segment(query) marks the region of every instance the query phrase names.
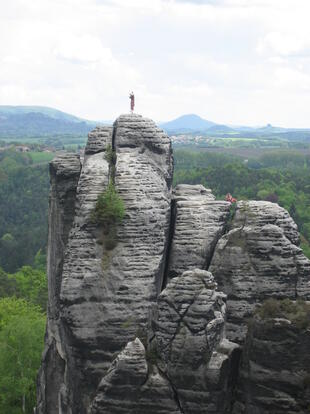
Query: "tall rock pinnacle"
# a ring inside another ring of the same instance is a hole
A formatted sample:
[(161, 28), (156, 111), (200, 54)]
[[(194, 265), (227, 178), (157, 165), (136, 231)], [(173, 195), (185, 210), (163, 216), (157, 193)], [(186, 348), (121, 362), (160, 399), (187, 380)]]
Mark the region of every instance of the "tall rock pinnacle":
[[(51, 414), (60, 412), (85, 413), (98, 384), (115, 356), (131, 340), (135, 339), (137, 332), (145, 328), (149, 309), (160, 291), (163, 281), (167, 240), (169, 231), (172, 170), (172, 155), (170, 139), (152, 121), (135, 114), (119, 116), (112, 128), (97, 128), (90, 134), (81, 171), (77, 158), (63, 157), (52, 162), (49, 234), (49, 252), (48, 275), (50, 290), (46, 346), (40, 377), (41, 383), (38, 412)], [(109, 178), (109, 163), (104, 155), (109, 145), (116, 153), (115, 186), (125, 205), (126, 212), (124, 220), (117, 228), (117, 245), (112, 249), (105, 250), (98, 227), (90, 218), (98, 197), (107, 187)], [(55, 371), (52, 378), (51, 373), (52, 365)]]

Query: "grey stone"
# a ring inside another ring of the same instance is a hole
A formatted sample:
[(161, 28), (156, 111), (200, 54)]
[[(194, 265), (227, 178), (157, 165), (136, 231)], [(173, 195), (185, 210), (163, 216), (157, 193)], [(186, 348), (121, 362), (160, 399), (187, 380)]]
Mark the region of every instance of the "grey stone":
[[(138, 330), (146, 326), (150, 307), (155, 300), (163, 282), (167, 244), (170, 224), (170, 211), (172, 168), (172, 155), (170, 139), (149, 120), (133, 115), (119, 117), (111, 134), (108, 130), (96, 129), (89, 137), (86, 154), (76, 190), (75, 214), (68, 240), (61, 253), (64, 257), (61, 275), (61, 283), (57, 293), (58, 313), (56, 323), (59, 328), (60, 355), (64, 363), (62, 386), (58, 393), (63, 405), (69, 407), (72, 412), (82, 414), (86, 412), (100, 380), (107, 371), (111, 362), (127, 343), (135, 337)], [(106, 161), (104, 147), (109, 144), (110, 136), (117, 155), (115, 185), (125, 204), (126, 212), (124, 220), (117, 228), (116, 245), (113, 249), (105, 248), (105, 231), (92, 221), (92, 214), (99, 194), (107, 188), (111, 168)], [(52, 265), (48, 275), (49, 280), (53, 285), (56, 275), (53, 269), (60, 258), (54, 255)], [(46, 374), (42, 373), (41, 389), (46, 388)], [(41, 403), (38, 407), (38, 413), (49, 413)], [(51, 220), (50, 225), (52, 229), (56, 224)], [(56, 241), (51, 238), (50, 245), (54, 245)], [(54, 400), (55, 407), (59, 404)]]
[(58, 394), (62, 385), (65, 366), (64, 357), (64, 349), (65, 345), (62, 340), (59, 321), (60, 303), (59, 298), (62, 279), (62, 274), (64, 259), (64, 253), (68, 243), (69, 234), (72, 227), (75, 215), (76, 190), (80, 174), (81, 166), (79, 156), (74, 154), (63, 154), (53, 160), (50, 164), (50, 178), (51, 182), (49, 202), (49, 223), (47, 264), (48, 282), (48, 312), (45, 349), (42, 360), (42, 365), (39, 373), (38, 402), (38, 412), (45, 412), (51, 414), (58, 413), (60, 409), (58, 399)]
[(233, 391), (229, 379), (232, 373), (229, 367), (236, 365), (235, 360), (239, 358), (238, 345), (228, 342), (225, 337), (224, 327), (226, 307), (225, 302), (226, 297), (223, 293), (215, 291), (217, 286), (211, 273), (198, 269), (185, 272), (180, 276), (173, 278), (159, 296), (157, 306), (153, 312), (153, 325), (155, 346), (160, 358), (158, 364), (170, 380), (176, 392), (183, 414), (210, 413), (226, 413), (231, 401)]
[(85, 148), (85, 155), (88, 155), (97, 153), (105, 151), (108, 145), (112, 145), (112, 138), (113, 128), (109, 126), (99, 126), (101, 127), (96, 127), (94, 130), (89, 133), (88, 138), (87, 144)]
[(243, 342), (247, 329), (247, 319), (251, 317), (255, 306), (270, 297), (295, 299), (297, 297), (310, 298), (310, 262), (304, 255), (302, 251), (296, 244), (299, 239), (296, 225), (285, 210), (273, 203), (256, 201), (238, 203), (237, 211), (230, 231), (221, 238), (217, 244), (210, 268), (221, 290), (227, 294), (227, 332), (228, 338), (234, 341)]
[(170, 385), (168, 380), (162, 376), (156, 367), (149, 368), (146, 360), (145, 349), (138, 337), (134, 342), (129, 342), (125, 348), (117, 357), (113, 362), (109, 370), (100, 383), (97, 394), (92, 405), (90, 412), (92, 414), (117, 414), (122, 413), (143, 414), (147, 413), (156, 414), (181, 414), (173, 390)]
[(230, 203), (223, 201), (216, 201), (211, 191), (200, 185), (183, 185), (176, 186), (173, 196), (174, 231), (172, 237), (171, 249), (169, 263), (168, 277), (170, 278), (183, 273), (184, 271), (197, 268), (207, 269), (212, 258), (213, 252), (218, 240), (224, 233), (230, 210)]
[[(310, 262), (299, 247), (299, 237), (296, 225), (286, 211), (275, 204), (257, 201), (239, 202), (234, 216), (234, 206), (227, 202), (215, 200), (210, 190), (200, 185), (178, 185), (171, 195), (173, 161), (170, 138), (150, 120), (135, 114), (121, 115), (111, 127), (99, 127), (90, 133), (82, 165), (78, 155), (63, 154), (50, 164), (51, 185), (49, 220), (48, 263), (49, 302), (45, 348), (38, 380), (38, 395), (37, 414), (145, 414), (233, 414), (248, 414), (265, 414), (269, 403), (272, 414), (289, 413), (303, 413), (309, 403), (309, 389), (304, 386), (309, 374), (309, 331), (297, 333), (289, 320), (278, 318), (270, 325), (256, 320), (246, 339), (239, 377), (239, 363), (241, 348), (234, 340), (243, 345), (247, 331), (247, 319), (252, 317), (255, 306), (267, 298), (310, 298)], [(112, 241), (106, 227), (94, 222), (93, 213), (98, 197), (112, 180), (126, 207), (124, 221), (115, 228)], [(108, 145), (116, 151), (116, 165), (109, 164), (106, 153)]]
[(240, 372), (236, 401), (234, 405), (233, 414), (277, 414), (282, 413), (297, 414), (305, 414), (309, 412), (310, 400), (310, 333), (309, 329), (300, 329), (293, 325), (289, 319), (274, 319), (262, 320), (256, 317), (250, 327), (245, 343)]

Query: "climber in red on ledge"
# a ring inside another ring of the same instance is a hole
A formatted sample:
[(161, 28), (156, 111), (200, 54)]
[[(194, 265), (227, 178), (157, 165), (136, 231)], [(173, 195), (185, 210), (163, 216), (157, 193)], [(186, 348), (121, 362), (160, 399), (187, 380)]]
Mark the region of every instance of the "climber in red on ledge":
[(130, 107), (131, 113), (133, 113), (135, 104), (135, 97), (133, 92), (131, 92), (129, 96), (130, 100)]
[(233, 197), (232, 196), (230, 193), (227, 193), (226, 196), (226, 201), (230, 202), (231, 203), (236, 203), (237, 201), (237, 199)]

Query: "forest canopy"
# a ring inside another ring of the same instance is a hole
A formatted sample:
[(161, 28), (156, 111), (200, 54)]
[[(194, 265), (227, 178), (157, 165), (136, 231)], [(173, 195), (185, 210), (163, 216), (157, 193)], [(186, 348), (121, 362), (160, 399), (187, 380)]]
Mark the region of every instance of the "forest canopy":
[(47, 234), (47, 217), (49, 185), (48, 166), (46, 162), (42, 164), (35, 164), (31, 155), (27, 153), (17, 153), (14, 149), (11, 149), (0, 152), (0, 267), (9, 272), (14, 272), (24, 265), (33, 265), (35, 260), (35, 256), (41, 248), (41, 254), (44, 254), (46, 248)]

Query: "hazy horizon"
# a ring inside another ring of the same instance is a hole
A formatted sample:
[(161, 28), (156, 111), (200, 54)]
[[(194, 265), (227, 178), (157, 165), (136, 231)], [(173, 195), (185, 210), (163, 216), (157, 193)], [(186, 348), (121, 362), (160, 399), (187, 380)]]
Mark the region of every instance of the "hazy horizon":
[[(210, 119), (202, 118), (199, 114), (189, 113), (187, 114), (180, 114), (176, 117), (172, 119), (159, 120), (153, 119), (154, 122), (158, 124), (165, 124), (179, 119), (185, 117), (191, 116), (198, 117), (206, 121), (213, 121)], [(124, 114), (129, 114), (132, 112), (128, 111), (126, 112), (120, 113), (113, 119), (97, 119), (93, 118), (87, 119), (82, 117), (78, 117), (81, 121), (98, 122), (108, 123), (113, 124), (117, 117)], [(3, 106), (17, 108), (23, 108), (21, 107), (30, 108), (45, 108), (60, 111), (58, 108), (54, 108), (45, 106), (36, 105), (0, 105), (0, 113), (1, 111), (1, 107)], [(220, 123), (214, 125), (225, 125), (233, 128), (234, 127), (238, 128), (239, 127), (243, 127), (258, 128), (267, 126), (271, 123), (259, 125), (250, 125), (245, 123), (236, 125), (237, 124), (225, 124), (220, 122)], [(73, 113), (61, 111), (67, 114), (67, 115), (71, 115), (77, 117), (77, 115)], [(140, 114), (135, 111), (134, 113), (139, 115), (144, 116), (144, 114)], [(271, 126), (282, 127), (281, 125), (273, 125)], [(310, 128), (304, 128), (309, 130)]]
[(37, 105), (51, 107), (90, 120), (111, 120), (129, 110), (128, 91), (133, 90), (136, 96), (136, 111), (157, 121), (165, 122), (186, 114), (193, 113), (219, 124), (253, 126), (270, 124), (283, 127), (310, 128), (308, 109), (310, 105), (310, 27), (308, 23), (310, 4), (307, 0), (155, 0), (149, 2), (139, 0), (13, 0), (2, 5), (0, 20), (0, 105)]

